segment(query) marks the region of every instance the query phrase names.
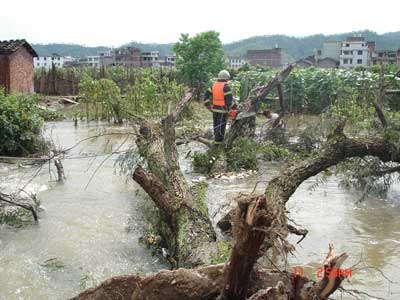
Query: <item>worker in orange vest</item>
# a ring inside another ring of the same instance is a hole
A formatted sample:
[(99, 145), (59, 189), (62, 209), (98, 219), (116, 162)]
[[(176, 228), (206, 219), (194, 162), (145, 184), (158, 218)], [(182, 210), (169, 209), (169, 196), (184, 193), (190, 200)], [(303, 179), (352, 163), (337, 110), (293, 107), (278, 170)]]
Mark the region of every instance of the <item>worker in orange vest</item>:
[(215, 144), (222, 144), (224, 138), (227, 121), (228, 117), (228, 113), (231, 115), (234, 108), (236, 106), (233, 100), (232, 92), (230, 87), (227, 81), (230, 79), (230, 75), (228, 71), (222, 70), (218, 75), (218, 80), (212, 84), (211, 88), (206, 91), (204, 97), (204, 103), (207, 108), (213, 113), (213, 122), (214, 136)]

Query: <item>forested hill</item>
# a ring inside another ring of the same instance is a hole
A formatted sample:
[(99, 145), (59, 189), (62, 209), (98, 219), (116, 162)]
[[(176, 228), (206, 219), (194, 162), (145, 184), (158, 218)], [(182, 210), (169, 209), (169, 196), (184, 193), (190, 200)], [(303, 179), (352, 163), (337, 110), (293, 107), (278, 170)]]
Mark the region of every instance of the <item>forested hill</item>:
[(224, 45), (227, 56), (237, 56), (244, 55), (248, 49), (255, 49), (272, 48), (276, 46), (281, 47), (284, 54), (285, 61), (293, 60), (305, 57), (313, 54), (315, 48), (320, 48), (324, 41), (340, 41), (349, 36), (358, 35), (365, 37), (367, 41), (375, 41), (376, 43), (377, 50), (396, 50), (400, 48), (400, 31), (396, 32), (382, 34), (380, 35), (374, 32), (365, 30), (367, 31), (362, 31), (329, 35), (325, 35), (321, 34), (303, 37), (293, 37), (282, 35), (258, 36)]
[[(256, 49), (271, 48), (277, 46), (283, 49), (284, 63), (313, 54), (314, 48), (320, 48), (324, 41), (333, 40), (344, 40), (347, 36), (356, 35), (364, 36), (368, 40), (375, 41), (378, 49), (395, 50), (400, 48), (400, 31), (382, 34), (380, 35), (371, 31), (366, 30), (356, 32), (344, 33), (332, 35), (325, 35), (321, 34), (303, 37), (294, 37), (283, 35), (279, 35), (257, 36), (224, 45), (225, 51), (228, 56), (237, 56), (244, 55), (248, 49)], [(37, 44), (33, 44), (33, 46), (40, 56), (49, 55), (52, 53), (57, 53), (61, 55), (68, 55), (76, 57), (80, 57), (88, 55), (96, 55), (98, 52), (111, 49), (107, 47), (87, 47), (79, 45), (69, 44), (51, 44), (45, 45)], [(172, 52), (172, 44), (151, 44), (132, 42), (121, 46), (134, 46), (139, 48), (143, 51), (149, 51), (151, 50), (160, 51), (161, 56)]]
[(94, 47), (89, 47), (81, 45), (73, 44), (69, 44), (55, 43), (53, 44), (32, 44), (33, 48), (35, 49), (39, 56), (49, 56), (54, 53), (56, 53), (63, 56), (82, 57), (90, 55), (96, 55), (100, 52), (108, 50), (110, 48), (102, 46)]

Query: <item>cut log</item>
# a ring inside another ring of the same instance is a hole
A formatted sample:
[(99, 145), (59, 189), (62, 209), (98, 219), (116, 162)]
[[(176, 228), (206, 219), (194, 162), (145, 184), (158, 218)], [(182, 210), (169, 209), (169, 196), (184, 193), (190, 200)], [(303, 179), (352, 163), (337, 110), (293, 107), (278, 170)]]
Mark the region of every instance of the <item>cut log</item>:
[(75, 101), (64, 97), (61, 98), (62, 101), (67, 103), (70, 104), (74, 104), (75, 105), (79, 103)]

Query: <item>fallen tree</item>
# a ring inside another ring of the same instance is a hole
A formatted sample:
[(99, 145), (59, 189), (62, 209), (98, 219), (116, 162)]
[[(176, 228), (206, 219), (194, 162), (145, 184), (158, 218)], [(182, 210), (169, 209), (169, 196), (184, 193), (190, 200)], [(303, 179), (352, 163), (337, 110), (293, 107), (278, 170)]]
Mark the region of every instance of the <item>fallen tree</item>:
[(174, 261), (174, 267), (187, 266), (194, 266), (206, 263), (196, 255), (196, 249), (217, 239), (209, 217), (207, 207), (204, 201), (204, 194), (201, 187), (190, 188), (181, 171), (178, 160), (178, 153), (175, 140), (175, 124), (183, 110), (187, 107), (194, 95), (194, 91), (190, 89), (174, 111), (160, 121), (143, 121), (140, 126), (137, 144), (140, 154), (146, 162), (147, 171), (141, 166), (137, 166), (132, 177), (146, 192), (154, 202), (160, 211), (161, 218), (158, 228), (159, 233), (166, 244)]
[[(374, 156), (385, 162), (400, 162), (400, 153), (397, 147), (385, 138), (380, 136), (360, 138), (348, 138), (343, 131), (345, 122), (340, 122), (322, 149), (312, 157), (298, 162), (283, 169), (280, 174), (268, 183), (265, 194), (247, 196), (243, 201), (248, 207), (245, 211), (244, 217), (246, 221), (241, 234), (235, 237), (236, 242), (228, 264), (224, 291), (225, 299), (245, 299), (245, 292), (248, 279), (248, 274), (253, 268), (256, 261), (255, 257), (263, 248), (274, 247), (284, 254), (293, 250), (292, 246), (288, 244), (285, 238), (291, 230), (287, 227), (285, 204), (300, 185), (305, 180), (349, 158), (356, 157)], [(318, 296), (323, 300), (338, 288), (339, 284), (328, 284), (323, 288), (321, 283), (312, 287), (313, 293), (318, 289), (324, 291), (324, 296)], [(233, 215), (238, 213), (231, 210), (229, 219), (234, 219)]]
[[(112, 278), (96, 288), (87, 291), (72, 299), (76, 300), (97, 299), (164, 299), (216, 299), (219, 295), (222, 299), (237, 300), (248, 299), (294, 300), (326, 299), (340, 287), (343, 276), (331, 276), (325, 273), (321, 281), (315, 282), (288, 272), (272, 272), (258, 269), (255, 265), (258, 259), (274, 246), (283, 256), (295, 249), (286, 240), (288, 233), (306, 234), (305, 230), (299, 230), (288, 224), (286, 214), (286, 203), (302, 182), (339, 163), (354, 157), (374, 156), (385, 162), (400, 162), (399, 148), (383, 134), (354, 138), (347, 137), (344, 132), (345, 121), (338, 124), (321, 149), (308, 158), (287, 166), (268, 184), (264, 194), (251, 193), (238, 198), (238, 207), (231, 214), (234, 244), (230, 257), (226, 265), (208, 266), (193, 270), (181, 269), (161, 272), (147, 277), (129, 276)], [(137, 142), (140, 153), (146, 162), (146, 168), (137, 165), (132, 178), (146, 191), (160, 211), (161, 216), (159, 229), (175, 261), (174, 267), (186, 266), (190, 267), (206, 263), (208, 259), (200, 260), (201, 252), (211, 249), (216, 239), (203, 198), (191, 188), (185, 180), (179, 166), (174, 126), (182, 111), (192, 98), (193, 92), (189, 91), (175, 110), (160, 122), (142, 121)], [(334, 258), (331, 247), (325, 263), (328, 268), (339, 268), (348, 256), (344, 253)]]
[[(226, 273), (229, 272), (225, 264), (219, 264), (191, 269), (164, 270), (153, 275), (145, 276), (130, 275), (113, 277), (94, 288), (85, 291), (70, 300), (156, 300), (160, 299), (167, 300), (201, 300), (226, 299), (237, 299), (236, 294), (226, 295)], [(240, 293), (249, 299), (285, 300), (290, 299), (302, 300), (325, 299), (338, 288), (345, 277), (339, 274), (332, 274), (325, 272), (322, 280), (315, 282), (287, 271), (274, 271), (263, 269), (254, 269), (248, 275), (248, 281), (246, 287), (240, 285)], [(348, 255), (344, 254), (334, 257), (331, 246), (324, 264), (324, 270), (341, 268), (340, 267)], [(243, 278), (242, 274), (236, 273), (238, 278)], [(222, 289), (224, 293), (220, 298)]]

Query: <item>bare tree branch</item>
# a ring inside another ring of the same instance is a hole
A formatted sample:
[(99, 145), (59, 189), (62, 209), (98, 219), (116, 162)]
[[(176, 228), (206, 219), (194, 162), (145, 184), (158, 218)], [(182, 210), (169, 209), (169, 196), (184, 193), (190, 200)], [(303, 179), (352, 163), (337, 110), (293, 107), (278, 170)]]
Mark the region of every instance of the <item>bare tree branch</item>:
[(36, 212), (33, 206), (29, 206), (13, 201), (11, 196), (0, 192), (0, 200), (7, 203), (23, 208), (27, 210), (31, 211), (32, 214), (35, 221), (36, 222), (38, 221), (38, 217)]

